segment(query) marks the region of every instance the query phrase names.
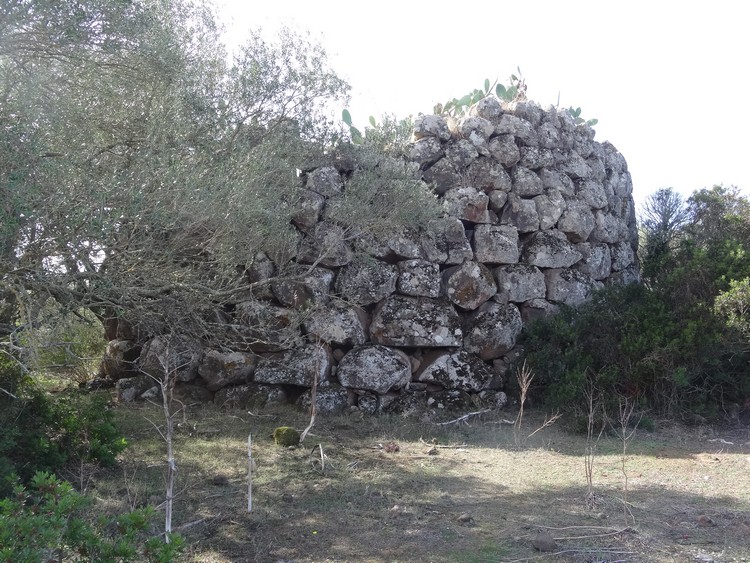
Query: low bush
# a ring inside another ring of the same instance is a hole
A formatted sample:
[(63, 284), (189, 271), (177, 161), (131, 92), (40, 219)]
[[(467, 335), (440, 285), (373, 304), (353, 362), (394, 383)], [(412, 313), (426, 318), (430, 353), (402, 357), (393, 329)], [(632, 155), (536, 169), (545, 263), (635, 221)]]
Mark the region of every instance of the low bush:
[(182, 539), (176, 535), (170, 535), (170, 542), (165, 544), (161, 538), (153, 536), (152, 524), (154, 513), (153, 508), (141, 509), (109, 519), (103, 519), (91, 524), (85, 517), (85, 511), (91, 500), (76, 492), (69, 483), (59, 480), (47, 473), (40, 472), (33, 475), (27, 487), (17, 484), (10, 497), (0, 500), (0, 562), (8, 562), (62, 560), (72, 556), (72, 560), (105, 561), (150, 561), (165, 562), (172, 561), (183, 545)]
[(70, 390), (56, 396), (49, 396), (28, 376), (10, 361), (0, 359), (0, 387), (6, 391), (0, 394), (0, 426), (4, 429), (0, 436), (0, 497), (9, 494), (16, 476), (25, 484), (38, 471), (56, 472), (67, 464), (77, 462), (95, 462), (107, 465), (113, 464), (117, 454), (125, 449), (127, 443), (115, 428), (113, 415), (109, 410), (103, 397), (92, 395), (76, 390)]
[(605, 410), (616, 411), (619, 401), (626, 399), (661, 416), (678, 416), (687, 412), (709, 417), (721, 415), (726, 402), (739, 402), (750, 391), (744, 369), (747, 364), (747, 352), (737, 348), (734, 341), (725, 337), (725, 327), (721, 319), (705, 308), (692, 308), (689, 314), (676, 311), (665, 295), (638, 284), (606, 288), (595, 294), (590, 301), (576, 308), (563, 307), (560, 314), (531, 323), (526, 329), (523, 343), (527, 352), (526, 360), (536, 374), (534, 394), (553, 408), (567, 412), (586, 413), (586, 389), (593, 389)]

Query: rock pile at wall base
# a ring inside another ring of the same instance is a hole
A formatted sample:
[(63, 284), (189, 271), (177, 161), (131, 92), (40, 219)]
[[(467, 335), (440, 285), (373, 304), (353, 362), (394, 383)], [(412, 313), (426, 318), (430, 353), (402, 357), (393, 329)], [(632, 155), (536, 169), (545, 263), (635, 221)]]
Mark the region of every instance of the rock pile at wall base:
[[(470, 117), (458, 120), (433, 115), (417, 118), (410, 156), (420, 175), (444, 201), (447, 216), (421, 228), (395, 233), (381, 240), (347, 241), (341, 228), (326, 218), (325, 206), (345, 192), (351, 171), (327, 165), (308, 172), (293, 223), (301, 235), (296, 261), (305, 267), (303, 276), (270, 282), (266, 289), (231, 307), (226, 323), (250, 335), (264, 333), (255, 344), (207, 348), (202, 342), (188, 338), (157, 336), (146, 342), (111, 341), (104, 364), (105, 376), (115, 380), (119, 400), (127, 401), (156, 394), (159, 351), (174, 355), (178, 393), (187, 399), (240, 408), (292, 401), (309, 406), (314, 385), (319, 413), (347, 411), (420, 413), (427, 409), (502, 407), (508, 400), (503, 391), (507, 370), (519, 353), (517, 342), (525, 324), (542, 315), (553, 314), (561, 304), (578, 305), (604, 284), (638, 282), (637, 235), (631, 180), (624, 157), (610, 144), (594, 142), (594, 131), (586, 125), (576, 125), (567, 111), (544, 110), (530, 101), (504, 105), (493, 97), (477, 103)], [(256, 261), (255, 279), (272, 279), (275, 264), (261, 254)]]

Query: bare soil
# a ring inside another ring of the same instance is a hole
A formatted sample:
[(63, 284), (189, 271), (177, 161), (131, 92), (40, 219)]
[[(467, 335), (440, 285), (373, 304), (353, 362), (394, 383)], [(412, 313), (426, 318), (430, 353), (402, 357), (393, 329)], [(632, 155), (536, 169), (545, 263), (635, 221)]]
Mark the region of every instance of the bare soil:
[[(602, 436), (596, 447), (590, 496), (585, 468), (586, 437), (565, 431), (561, 421), (528, 437), (544, 421), (542, 413), (526, 413), (521, 431), (513, 431), (514, 411), (487, 413), (449, 424), (436, 423), (458, 417), (447, 414), (432, 422), (394, 417), (319, 417), (303, 445), (290, 449), (275, 445), (270, 434), (282, 424), (303, 430), (310, 420), (304, 413), (287, 409), (253, 412), (200, 407), (184, 413), (176, 443), (178, 478), (174, 525), (188, 541), (184, 562), (308, 562), (359, 561), (484, 562), (543, 561), (714, 562), (750, 561), (750, 428), (681, 427), (665, 423), (650, 432), (639, 428), (623, 457), (623, 442), (614, 435)], [(80, 484), (97, 498), (100, 510), (116, 512), (150, 503), (158, 506), (164, 499), (165, 447), (153, 424), (164, 424), (158, 407), (117, 407), (117, 416), (130, 444), (116, 469), (80, 474)], [(253, 512), (247, 513), (248, 433), (253, 437)]]

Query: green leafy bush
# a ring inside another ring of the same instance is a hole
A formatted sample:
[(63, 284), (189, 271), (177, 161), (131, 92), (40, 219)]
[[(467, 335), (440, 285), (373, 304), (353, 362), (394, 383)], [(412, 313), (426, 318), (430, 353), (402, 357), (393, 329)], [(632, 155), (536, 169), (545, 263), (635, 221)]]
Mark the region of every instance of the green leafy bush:
[(695, 310), (689, 315), (676, 314), (673, 304), (665, 295), (636, 284), (606, 288), (595, 294), (590, 301), (576, 308), (563, 307), (559, 315), (531, 323), (525, 332), (524, 345), (528, 351), (527, 361), (537, 375), (536, 395), (552, 407), (575, 413), (586, 412), (585, 390), (590, 387), (595, 389), (604, 410), (614, 409), (622, 398), (637, 401), (640, 407), (661, 415), (674, 416), (687, 411), (704, 415), (719, 414), (724, 401), (740, 401), (747, 388), (747, 377), (740, 372), (747, 357), (724, 340), (721, 320), (707, 311)]
[(25, 483), (39, 470), (54, 472), (71, 462), (91, 461), (108, 465), (114, 463), (116, 455), (125, 449), (127, 443), (115, 427), (113, 413), (107, 409), (104, 397), (85, 394), (77, 390), (72, 390), (55, 397), (49, 396), (7, 359), (0, 359), (0, 387), (8, 392), (0, 394), (0, 424), (3, 429), (0, 439), (0, 497), (8, 494), (13, 480), (17, 475)]
[(157, 537), (152, 537), (151, 525), (154, 518), (154, 508), (141, 509), (109, 519), (101, 519), (94, 523), (87, 520), (84, 514), (91, 503), (90, 499), (76, 492), (69, 483), (59, 480), (44, 471), (32, 475), (28, 488), (16, 484), (10, 497), (0, 500), (0, 561), (10, 563), (55, 560), (62, 560), (72, 555), (74, 560), (103, 561), (144, 561), (172, 562), (184, 543), (178, 535), (170, 535), (168, 544)]

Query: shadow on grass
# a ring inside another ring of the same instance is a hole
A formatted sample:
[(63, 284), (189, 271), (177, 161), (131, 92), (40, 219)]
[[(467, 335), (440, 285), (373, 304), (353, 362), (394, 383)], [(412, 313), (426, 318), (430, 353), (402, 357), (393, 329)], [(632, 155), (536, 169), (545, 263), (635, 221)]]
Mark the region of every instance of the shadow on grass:
[[(588, 497), (582, 461), (585, 439), (552, 426), (517, 445), (510, 425), (497, 423), (499, 417), (472, 420), (470, 425), (439, 425), (390, 417), (356, 420), (345, 417), (320, 417), (305, 445), (294, 449), (277, 448), (270, 438), (274, 427), (287, 424), (303, 429), (310, 420), (301, 412), (282, 410), (256, 414), (205, 408), (189, 413), (195, 434), (178, 438), (181, 495), (177, 499), (175, 523), (201, 522), (183, 531), (191, 545), (191, 561), (507, 561), (540, 555), (530, 545), (536, 532), (546, 528), (558, 541), (560, 555), (547, 560), (584, 561), (622, 559), (632, 561), (693, 560), (696, 553), (713, 550), (735, 558), (750, 557), (747, 540), (750, 529), (750, 497), (747, 483), (723, 490), (704, 482), (693, 461), (714, 444), (707, 433), (702, 442), (676, 433), (639, 433), (627, 453), (658, 467), (660, 483), (649, 483), (650, 474), (634, 467), (626, 504), (618, 475), (604, 481), (597, 474), (592, 497)], [(153, 428), (142, 420), (148, 408), (124, 413), (132, 440), (145, 497), (160, 493), (162, 468), (153, 464), (162, 446)], [(254, 481), (254, 512), (246, 513), (246, 439), (252, 430), (258, 466)], [(597, 464), (615, 475), (622, 443), (607, 436), (600, 441)], [(380, 446), (393, 440), (401, 448), (392, 454)], [(228, 477), (225, 485), (213, 484), (218, 473)], [(747, 467), (734, 466), (738, 476), (746, 475)], [(318, 444), (323, 447), (325, 468), (321, 465)], [(530, 417), (528, 428), (536, 429)]]
[[(523, 449), (514, 445), (509, 428), (500, 433), (477, 426), (437, 427), (433, 424), (408, 425), (395, 419), (356, 423), (348, 419), (320, 419), (306, 446), (288, 450), (276, 447), (266, 438), (274, 424), (291, 420), (287, 412), (266, 427), (254, 420), (259, 468), (254, 482), (254, 513), (247, 514), (241, 466), (220, 504), (193, 494), (188, 510), (195, 515), (222, 513), (222, 518), (190, 532), (194, 540), (231, 561), (503, 561), (539, 555), (531, 546), (531, 538), (546, 526), (558, 541), (561, 560), (604, 560), (618, 554), (629, 561), (660, 561), (692, 557), (697, 550), (715, 549), (739, 558), (750, 555), (746, 545), (750, 522), (750, 498), (740, 491), (689, 492), (675, 486), (651, 485), (633, 477), (625, 504), (618, 475), (613, 483), (594, 487), (594, 495), (588, 503), (583, 469), (574, 467), (576, 485), (556, 484), (556, 474), (570, 469), (556, 465), (561, 456), (581, 457), (583, 439), (557, 432), (540, 437), (536, 444), (529, 440)], [(673, 452), (664, 463), (698, 455), (665, 439), (650, 442), (648, 433), (642, 441), (637, 440), (629, 447), (629, 455), (657, 458), (661, 447)], [(598, 464), (617, 464), (621, 444), (602, 441)], [(390, 454), (378, 446), (390, 439), (400, 444), (400, 451)], [(439, 446), (454, 446), (429, 455), (434, 441)], [(325, 471), (319, 460), (318, 442), (325, 453)], [(506, 458), (520, 461), (501, 466), (498, 460)], [(291, 421), (300, 428), (307, 421), (303, 418)], [(187, 468), (200, 475), (199, 463)], [(561, 474), (561, 481), (570, 482), (571, 476)], [(236, 440), (244, 439), (244, 433), (237, 431)], [(698, 478), (689, 474), (680, 476), (688, 480)]]
[(708, 497), (655, 487), (640, 487), (629, 492), (627, 511), (617, 499), (618, 491), (601, 491), (591, 510), (585, 506), (585, 487), (551, 487), (518, 493), (474, 477), (434, 474), (392, 466), (376, 485), (370, 479), (351, 476), (341, 479), (303, 474), (288, 478), (282, 487), (272, 485), (258, 488), (255, 513), (245, 514), (235, 508), (230, 519), (209, 527), (198, 534), (204, 545), (212, 547), (233, 561), (498, 561), (537, 555), (530, 543), (537, 531), (546, 530), (557, 539), (559, 551), (567, 550), (580, 556), (586, 554), (623, 554), (628, 561), (658, 561), (692, 553), (694, 548), (710, 547), (737, 558), (750, 555), (747, 545), (750, 504), (727, 495)]

